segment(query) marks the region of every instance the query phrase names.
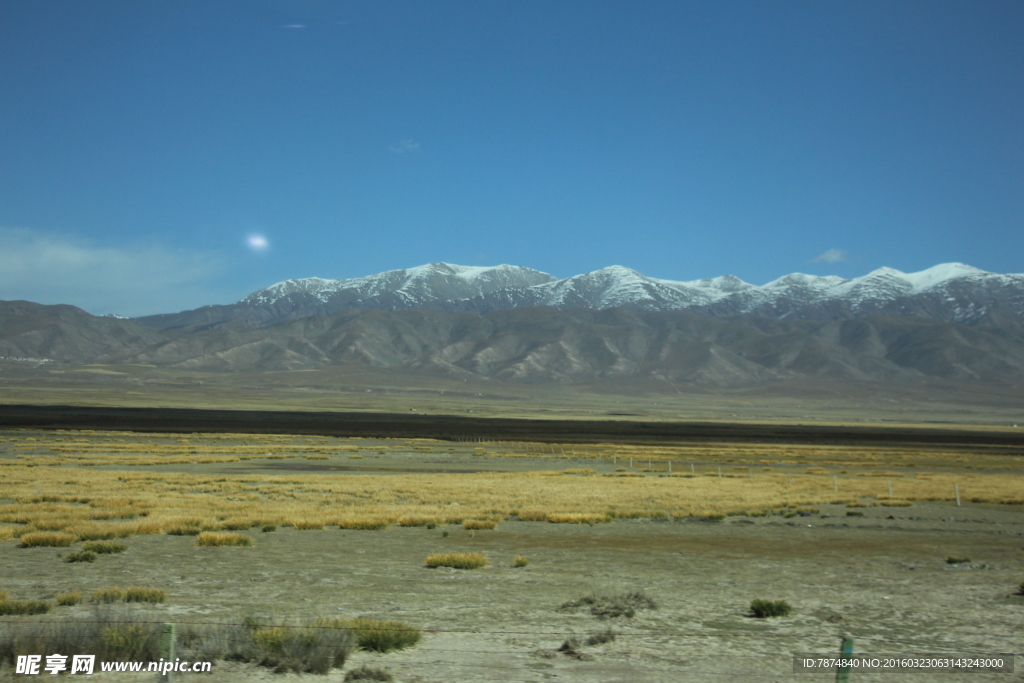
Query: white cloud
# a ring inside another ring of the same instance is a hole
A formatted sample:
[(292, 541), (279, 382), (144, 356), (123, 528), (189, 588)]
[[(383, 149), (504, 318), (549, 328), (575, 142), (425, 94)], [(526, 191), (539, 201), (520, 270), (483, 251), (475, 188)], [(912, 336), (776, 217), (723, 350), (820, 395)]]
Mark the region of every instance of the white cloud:
[(0, 228), (0, 300), (22, 299), (45, 304), (72, 304), (95, 314), (113, 313), (130, 316), (178, 311), (211, 303), (219, 298), (211, 285), (224, 271), (224, 261), (213, 253), (175, 249), (160, 245), (99, 246), (78, 237), (19, 228)]
[(811, 263), (832, 263), (845, 262), (847, 253), (846, 250), (837, 248), (831, 248), (813, 259), (812, 259)]
[(411, 153), (420, 151), (420, 144), (411, 139), (406, 139), (389, 146), (389, 150), (394, 153), (399, 154)]

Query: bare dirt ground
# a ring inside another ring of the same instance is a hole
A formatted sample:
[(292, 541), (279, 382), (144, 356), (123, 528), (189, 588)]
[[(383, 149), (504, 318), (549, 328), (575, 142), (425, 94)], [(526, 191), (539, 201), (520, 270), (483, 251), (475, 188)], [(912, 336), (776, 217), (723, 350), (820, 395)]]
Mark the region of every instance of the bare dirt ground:
[[(236, 620), (245, 615), (285, 618), (364, 615), (401, 620), (426, 629), (424, 640), (411, 649), (389, 654), (355, 653), (345, 669), (368, 663), (391, 671), (397, 682), (416, 683), (463, 681), (575, 681), (600, 683), (757, 680), (766, 681), (832, 681), (835, 673), (793, 674), (792, 655), (797, 652), (836, 653), (842, 635), (854, 635), (856, 652), (915, 656), (926, 653), (1016, 653), (1016, 673), (981, 674), (856, 673), (855, 681), (971, 680), (976, 681), (1024, 681), (1024, 596), (1013, 594), (1024, 577), (1024, 515), (1019, 507), (920, 503), (908, 508), (864, 508), (864, 516), (848, 517), (844, 506), (824, 505), (817, 514), (802, 517), (730, 518), (724, 522), (625, 520), (594, 526), (505, 521), (494, 531), (468, 532), (459, 527), (257, 532), (253, 548), (195, 548), (191, 537), (134, 536), (124, 555), (102, 556), (93, 564), (64, 564), (54, 548), (17, 549), (12, 541), (0, 544), (0, 575), (13, 596), (41, 598), (72, 589), (87, 590), (113, 585), (152, 585), (168, 590), (168, 603), (149, 612), (155, 620), (185, 624)], [(605, 621), (583, 612), (559, 612), (559, 605), (591, 593), (618, 593), (643, 589), (660, 607)], [(424, 568), (426, 555), (446, 551), (484, 552), (492, 565), (477, 571)], [(236, 663), (216, 663), (212, 678), (220, 682), (299, 679)], [(612, 643), (582, 648), (582, 659), (556, 652), (569, 636), (583, 637), (610, 628), (618, 635)], [(760, 620), (747, 616), (753, 598), (784, 599), (794, 607), (790, 617)], [(105, 674), (91, 680), (153, 680), (154, 674)], [(87, 615), (91, 607), (80, 605), (53, 614)], [(175, 681), (212, 680), (209, 676), (176, 674)], [(516, 554), (530, 558), (527, 568), (512, 568)], [(970, 557), (968, 564), (947, 565), (948, 556)], [(314, 679), (341, 681), (343, 671)], [(2, 681), (15, 678), (9, 669), (0, 674)]]

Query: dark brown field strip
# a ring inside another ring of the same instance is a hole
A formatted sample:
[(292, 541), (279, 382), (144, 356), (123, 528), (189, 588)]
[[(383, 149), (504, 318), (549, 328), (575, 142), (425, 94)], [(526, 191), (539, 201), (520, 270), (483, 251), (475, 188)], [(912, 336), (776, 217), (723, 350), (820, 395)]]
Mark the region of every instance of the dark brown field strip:
[(630, 420), (551, 420), (373, 413), (201, 410), (183, 409), (5, 405), (0, 406), (0, 428), (18, 428), (186, 433), (247, 433), (380, 438), (425, 438), (458, 441), (475, 439), (570, 444), (618, 443), (640, 445), (663, 445), (705, 443), (733, 443), (983, 450), (989, 454), (1024, 455), (1024, 428), (1019, 432), (873, 426), (784, 425), (742, 423), (658, 422)]

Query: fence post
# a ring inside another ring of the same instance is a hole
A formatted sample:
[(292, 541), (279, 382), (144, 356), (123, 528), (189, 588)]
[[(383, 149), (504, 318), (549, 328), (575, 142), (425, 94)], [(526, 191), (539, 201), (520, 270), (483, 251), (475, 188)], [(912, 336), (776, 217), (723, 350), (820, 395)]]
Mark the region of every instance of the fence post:
[(837, 476), (833, 475), (834, 491), (838, 493), (838, 489)]
[[(165, 662), (174, 663), (176, 656), (176, 628), (174, 623), (164, 623), (162, 628), (161, 647), (161, 659)], [(160, 670), (158, 677), (159, 683), (170, 683), (172, 680), (172, 672)]]
[(691, 463), (691, 473), (692, 475), (695, 474), (695, 467), (694, 463)]
[(961, 507), (961, 501), (959, 489), (958, 484), (955, 483), (954, 486), (957, 507)]
[(668, 473), (671, 474), (672, 472), (672, 463), (670, 460), (668, 463)]
[[(852, 657), (854, 640), (853, 637), (847, 636), (842, 639), (840, 654), (840, 659), (847, 659)], [(851, 666), (838, 666), (836, 673), (836, 683), (848, 683), (850, 679), (850, 672)]]
[(891, 499), (893, 495), (891, 480), (887, 480), (888, 494)]
[(720, 464), (717, 469), (718, 469), (718, 478), (722, 478), (722, 474), (721, 467)]

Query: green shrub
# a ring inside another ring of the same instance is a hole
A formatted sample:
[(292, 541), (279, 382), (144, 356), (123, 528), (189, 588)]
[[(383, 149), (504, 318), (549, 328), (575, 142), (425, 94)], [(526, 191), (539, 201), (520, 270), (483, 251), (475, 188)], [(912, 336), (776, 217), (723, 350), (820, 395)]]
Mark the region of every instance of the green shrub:
[(396, 621), (374, 619), (366, 617), (360, 617), (352, 620), (336, 619), (323, 619), (316, 622), (319, 626), (336, 629), (347, 629), (355, 635), (359, 648), (382, 653), (414, 646), (423, 637), (420, 629), (411, 625)]
[(774, 600), (754, 599), (750, 606), (751, 611), (756, 618), (782, 617), (790, 615), (791, 607), (785, 600)]
[(488, 562), (485, 556), (479, 553), (442, 553), (428, 556), (425, 561), (426, 566), (431, 568), (444, 567), (448, 567), (460, 569), (478, 569), (487, 566)]
[(26, 534), (20, 537), (19, 542), (19, 547), (23, 548), (36, 547), (67, 547), (78, 541), (77, 536), (71, 534), (55, 532), (35, 532)]
[(0, 615), (34, 615), (47, 613), (50, 609), (50, 605), (46, 602), (35, 600), (5, 600), (0, 602)]
[(635, 591), (616, 595), (589, 595), (574, 601), (567, 602), (559, 607), (559, 611), (570, 612), (585, 608), (593, 615), (601, 619), (625, 616), (629, 618), (633, 617), (637, 611), (645, 609), (657, 609), (657, 603), (642, 591)]
[(66, 593), (56, 594), (55, 599), (56, 603), (61, 606), (73, 606), (82, 602), (83, 596), (81, 591), (72, 591)]
[(166, 592), (160, 589), (149, 587), (138, 586), (125, 589), (125, 602), (132, 602), (163, 603), (166, 599)]
[(83, 551), (70, 552), (65, 556), (64, 561), (69, 563), (84, 562), (94, 562), (96, 558), (96, 554), (92, 552)]
[(515, 556), (513, 563), (513, 567), (520, 568), (527, 567), (529, 564), (529, 559), (524, 556)]
[(261, 527), (261, 531), (264, 532), (272, 532), (276, 531), (276, 526), (272, 524), (266, 524)]
[(390, 683), (394, 680), (391, 674), (385, 670), (363, 666), (346, 673), (344, 680), (346, 683), (353, 682), (371, 681), (381, 683)]
[(129, 547), (125, 544), (109, 541), (91, 541), (83, 544), (83, 551), (101, 554), (116, 554), (124, 552)]
[(947, 564), (962, 564), (970, 562), (970, 558), (967, 557), (951, 556), (946, 559)]
[(233, 533), (204, 532), (198, 535), (195, 546), (204, 547), (222, 546), (237, 547), (249, 547), (254, 545), (253, 538), (245, 534)]

